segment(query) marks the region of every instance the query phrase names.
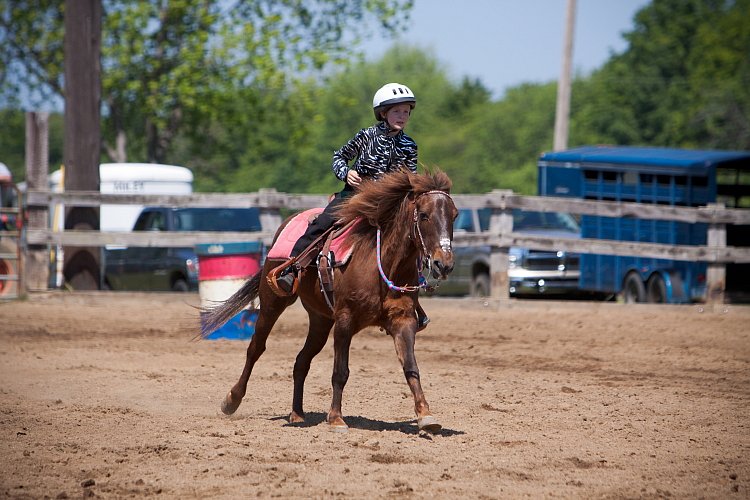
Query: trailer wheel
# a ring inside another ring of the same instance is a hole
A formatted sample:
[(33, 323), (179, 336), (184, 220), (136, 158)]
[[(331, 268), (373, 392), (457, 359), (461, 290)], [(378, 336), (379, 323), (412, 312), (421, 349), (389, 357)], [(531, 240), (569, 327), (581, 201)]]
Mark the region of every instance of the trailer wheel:
[(666, 285), (663, 278), (658, 274), (654, 274), (649, 280), (647, 284), (647, 294), (648, 302), (653, 303), (667, 303), (667, 294)]
[(621, 297), (626, 304), (639, 303), (645, 302), (646, 298), (646, 290), (643, 282), (637, 273), (630, 273), (625, 278), (623, 282), (623, 287), (621, 293)]
[(471, 297), (489, 297), (490, 293), (490, 279), (488, 274), (484, 273), (479, 273), (472, 279), (471, 290)]

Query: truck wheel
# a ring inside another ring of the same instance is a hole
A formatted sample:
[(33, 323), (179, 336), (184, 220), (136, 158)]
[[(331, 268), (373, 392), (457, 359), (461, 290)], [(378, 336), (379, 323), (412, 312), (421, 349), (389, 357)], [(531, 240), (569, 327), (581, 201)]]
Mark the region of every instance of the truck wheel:
[(623, 287), (621, 293), (621, 297), (626, 304), (639, 303), (645, 302), (646, 298), (646, 292), (644, 284), (640, 277), (635, 273), (630, 273), (625, 278), (623, 282)]
[(189, 291), (189, 287), (187, 282), (183, 279), (176, 279), (172, 286), (172, 291), (177, 292), (187, 292)]
[(472, 280), (471, 293), (471, 297), (488, 297), (490, 294), (490, 279), (488, 274), (484, 273), (477, 274)]
[(663, 278), (659, 274), (654, 274), (649, 280), (647, 284), (647, 294), (648, 302), (653, 303), (667, 303), (667, 296), (666, 285)]

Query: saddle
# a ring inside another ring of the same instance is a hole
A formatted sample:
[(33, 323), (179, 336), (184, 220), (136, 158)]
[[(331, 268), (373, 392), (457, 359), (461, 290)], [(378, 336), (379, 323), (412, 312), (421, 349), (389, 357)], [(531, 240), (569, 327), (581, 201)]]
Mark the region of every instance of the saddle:
[(272, 291), (277, 295), (283, 297), (296, 295), (299, 279), (295, 279), (291, 294), (278, 287), (277, 279), (281, 272), (290, 266), (294, 266), (303, 272), (314, 264), (318, 271), (322, 291), (330, 307), (333, 303), (333, 269), (346, 264), (351, 256), (353, 249), (348, 237), (358, 221), (353, 221), (344, 226), (335, 225), (324, 232), (296, 257), (291, 257), (290, 254), (298, 238), (303, 235), (308, 225), (322, 212), (322, 208), (314, 208), (300, 213), (293, 217), (280, 233), (267, 255), (267, 259), (284, 259), (284, 262), (270, 271), (267, 276), (267, 281)]

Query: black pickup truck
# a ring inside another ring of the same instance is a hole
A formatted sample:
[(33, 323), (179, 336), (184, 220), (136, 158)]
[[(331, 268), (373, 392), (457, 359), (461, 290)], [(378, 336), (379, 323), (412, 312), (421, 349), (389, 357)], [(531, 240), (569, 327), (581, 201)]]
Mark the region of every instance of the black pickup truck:
[[(193, 291), (198, 289), (198, 260), (193, 247), (128, 247), (126, 248), (109, 248), (104, 251), (104, 286), (112, 290), (151, 291)], [(134, 225), (133, 231), (205, 231), (228, 232), (256, 232), (261, 230), (260, 214), (258, 208), (186, 208), (146, 207), (141, 212)]]

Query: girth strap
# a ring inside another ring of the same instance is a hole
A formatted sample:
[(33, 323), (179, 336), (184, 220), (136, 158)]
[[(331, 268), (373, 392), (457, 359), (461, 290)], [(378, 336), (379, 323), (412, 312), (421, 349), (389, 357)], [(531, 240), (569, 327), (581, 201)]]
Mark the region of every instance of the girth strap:
[(335, 258), (332, 251), (330, 250), (335, 234), (331, 233), (325, 242), (317, 260), (319, 278), (321, 287), (321, 291), (329, 307), (333, 310), (334, 298), (333, 282), (334, 278), (333, 271), (333, 267), (335, 263)]

